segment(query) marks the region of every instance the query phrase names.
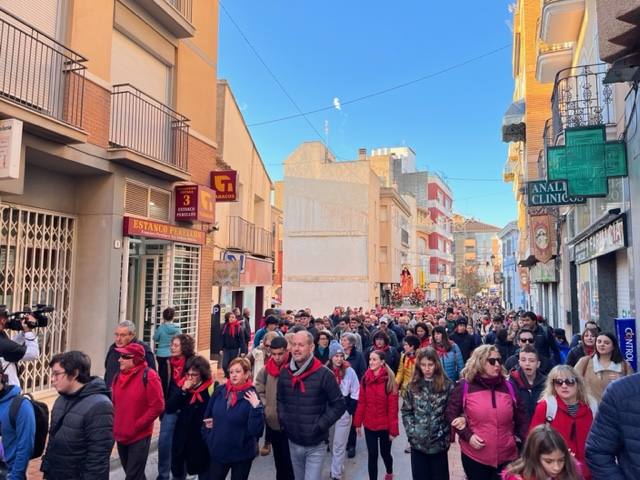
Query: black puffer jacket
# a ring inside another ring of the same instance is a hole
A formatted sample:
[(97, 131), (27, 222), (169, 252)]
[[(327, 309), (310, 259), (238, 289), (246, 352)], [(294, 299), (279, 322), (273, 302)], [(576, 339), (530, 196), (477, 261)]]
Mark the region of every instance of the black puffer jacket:
[(328, 433), (330, 428), (346, 411), (345, 401), (334, 375), (328, 368), (323, 366), (303, 380), (304, 388), (299, 384), (293, 389), (292, 374), (289, 368), (282, 369), (277, 386), (277, 411), (280, 424), (288, 439), (301, 446), (314, 446), (328, 439)]
[(594, 479), (621, 480), (635, 480), (640, 479), (640, 419), (640, 373), (617, 380), (609, 385), (605, 391), (586, 443), (586, 460)]
[[(46, 480), (105, 480), (109, 478), (110, 457), (114, 442), (113, 431), (113, 406), (109, 397), (109, 392), (102, 378), (94, 377), (75, 394), (69, 395), (61, 394), (54, 404), (51, 416), (51, 427), (46, 452), (42, 461), (41, 469)], [(65, 412), (67, 412), (56, 434), (52, 435), (54, 429)]]

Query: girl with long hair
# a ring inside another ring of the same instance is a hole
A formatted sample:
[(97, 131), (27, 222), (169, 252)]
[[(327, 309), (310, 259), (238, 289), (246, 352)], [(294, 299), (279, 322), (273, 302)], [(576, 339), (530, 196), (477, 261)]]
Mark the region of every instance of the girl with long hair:
[(582, 480), (582, 476), (579, 472), (577, 465), (562, 436), (548, 425), (540, 425), (531, 430), (526, 441), (521, 457), (506, 468), (502, 475), (503, 480), (540, 480), (544, 479), (557, 480)]
[(602, 332), (597, 335), (594, 354), (589, 357), (585, 356), (578, 361), (575, 368), (582, 376), (592, 396), (600, 403), (604, 391), (609, 384), (614, 381), (625, 376), (632, 374), (633, 370), (627, 361), (623, 359), (616, 337), (612, 333), (606, 332)]
[(585, 445), (597, 408), (597, 402), (588, 393), (587, 387), (582, 377), (571, 367), (567, 365), (558, 365), (551, 370), (547, 378), (545, 389), (537, 406), (531, 421), (531, 428), (547, 423), (557, 431), (564, 439), (577, 461), (584, 465), (584, 475), (587, 480), (591, 478), (585, 462)]
[(445, 417), (445, 410), (453, 388), (453, 383), (444, 372), (439, 356), (433, 348), (429, 347), (418, 351), (416, 359), (416, 366), (411, 380), (404, 394), (401, 412), (405, 429), (410, 445), (412, 475), (414, 480), (448, 480), (449, 476), (447, 452), (450, 444), (450, 426)]
[(431, 345), (438, 354), (445, 372), (450, 379), (454, 382), (458, 380), (460, 373), (464, 366), (462, 354), (458, 346), (449, 339), (446, 328), (441, 326), (437, 326), (433, 328)]
[(231, 361), (241, 355), (243, 347), (246, 347), (247, 341), (245, 335), (245, 331), (236, 315), (232, 312), (227, 312), (225, 315), (225, 322), (222, 328), (221, 334), (222, 350), (219, 352), (222, 357), (222, 367), (227, 378), (229, 377), (228, 367)]
[(528, 423), (526, 408), (522, 399), (518, 398), (513, 387), (506, 379), (506, 372), (502, 365), (503, 360), (494, 345), (482, 345), (474, 350), (461, 373), (462, 380), (455, 387), (448, 404), (446, 414), (447, 421), (453, 424), (463, 415), (467, 423), (458, 430), (463, 468), (468, 478), (475, 480), (496, 480), (505, 465), (516, 459), (518, 455), (516, 443), (518, 439), (522, 441), (526, 438)]
[(393, 372), (386, 362), (384, 352), (375, 350), (369, 354), (369, 366), (362, 380), (358, 403), (353, 422), (358, 435), (361, 436), (363, 424), (368, 454), (368, 471), (370, 480), (378, 480), (378, 451), (382, 457), (386, 469), (385, 480), (393, 480), (393, 459), (391, 455), (391, 444), (393, 439), (399, 435), (398, 420), (398, 391)]
[(415, 325), (414, 329), (415, 333), (418, 338), (420, 342), (420, 348), (425, 348), (429, 346), (431, 342), (431, 336), (429, 330), (429, 328), (426, 323), (420, 322)]
[(598, 333), (596, 329), (592, 328), (586, 328), (582, 333), (580, 337), (580, 343), (571, 349), (567, 355), (566, 364), (574, 367), (581, 358), (585, 356), (592, 356), (595, 352), (595, 344)]

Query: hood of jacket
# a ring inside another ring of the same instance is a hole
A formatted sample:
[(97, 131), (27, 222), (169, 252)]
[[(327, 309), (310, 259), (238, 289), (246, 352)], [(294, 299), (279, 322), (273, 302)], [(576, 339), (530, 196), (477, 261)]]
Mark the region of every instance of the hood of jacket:
[(110, 399), (110, 391), (107, 387), (103, 379), (99, 377), (91, 377), (90, 381), (87, 383), (77, 391), (71, 394), (61, 394), (62, 396), (68, 398), (66, 399), (84, 398), (94, 394), (101, 394), (105, 395)]
[[(526, 379), (526, 375), (519, 366), (510, 371), (509, 376), (522, 388), (527, 388)], [(538, 371), (536, 372), (536, 376), (532, 385), (529, 387), (533, 389), (546, 382), (546, 377)]]
[(0, 393), (0, 404), (6, 403), (11, 401), (12, 399), (20, 394), (20, 388), (16, 386), (12, 385), (5, 385), (3, 389)]

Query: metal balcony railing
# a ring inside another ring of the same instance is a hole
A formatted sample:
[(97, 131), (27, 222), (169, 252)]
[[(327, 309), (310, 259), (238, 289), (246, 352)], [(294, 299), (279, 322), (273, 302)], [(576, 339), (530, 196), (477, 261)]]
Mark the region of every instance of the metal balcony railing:
[(111, 147), (120, 148), (126, 148), (166, 164), (186, 171), (188, 166), (188, 149), (189, 119), (142, 92), (129, 84), (114, 85), (111, 100), (110, 143)]
[(83, 101), (86, 59), (46, 34), (24, 22), (5, 9), (0, 8), (0, 96), (24, 107), (55, 119), (69, 125), (82, 128)]
[(611, 85), (603, 83), (607, 70), (607, 64), (599, 64), (572, 67), (559, 71), (556, 76), (552, 98), (552, 117), (553, 135), (555, 139), (567, 128), (597, 125), (610, 125), (615, 124), (615, 119), (613, 105), (613, 91)]
[(273, 236), (272, 232), (262, 228), (256, 227), (255, 230), (254, 254), (265, 257), (274, 257), (273, 246)]
[(272, 232), (256, 226), (251, 222), (237, 216), (231, 216), (229, 219), (229, 239), (228, 248), (237, 249), (257, 255), (265, 257), (271, 257), (273, 253), (273, 236)]
[(192, 21), (192, 0), (164, 0), (169, 4), (185, 18), (190, 24)]

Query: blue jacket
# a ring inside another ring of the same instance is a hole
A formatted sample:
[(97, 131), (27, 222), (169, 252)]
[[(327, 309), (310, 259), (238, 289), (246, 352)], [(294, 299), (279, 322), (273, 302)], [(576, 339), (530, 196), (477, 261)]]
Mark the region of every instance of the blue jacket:
[(154, 341), (156, 345), (156, 355), (159, 357), (170, 357), (171, 353), (170, 348), (173, 337), (182, 333), (179, 326), (172, 322), (166, 322), (159, 325), (154, 334)]
[(9, 470), (8, 480), (22, 480), (26, 478), (26, 472), (33, 449), (35, 434), (35, 417), (33, 407), (27, 399), (23, 401), (19, 410), (15, 424), (16, 428), (12, 427), (9, 416), (11, 400), (20, 394), (20, 388), (16, 386), (12, 386), (6, 385), (0, 394), (0, 423), (2, 426), (2, 442), (5, 454), (5, 460), (8, 464)]
[(244, 392), (238, 392), (237, 403), (232, 407), (227, 408), (226, 386), (216, 388), (209, 402), (202, 418), (213, 418), (213, 429), (202, 428), (202, 434), (208, 448), (211, 460), (220, 464), (226, 464), (244, 461), (256, 458), (258, 451), (258, 441), (264, 429), (264, 423), (263, 404), (254, 409), (248, 401), (244, 399)]
[(621, 480), (635, 480), (640, 479), (640, 419), (640, 374), (635, 374), (615, 381), (609, 385), (605, 391), (586, 443), (586, 460), (594, 479)]
[(440, 357), (441, 362), (444, 370), (446, 374), (454, 383), (457, 382), (460, 373), (464, 367), (464, 363), (461, 352), (458, 346), (454, 342), (451, 349), (445, 355)]

